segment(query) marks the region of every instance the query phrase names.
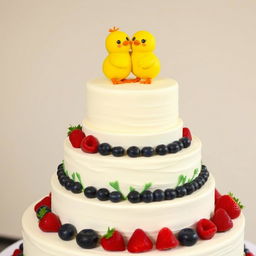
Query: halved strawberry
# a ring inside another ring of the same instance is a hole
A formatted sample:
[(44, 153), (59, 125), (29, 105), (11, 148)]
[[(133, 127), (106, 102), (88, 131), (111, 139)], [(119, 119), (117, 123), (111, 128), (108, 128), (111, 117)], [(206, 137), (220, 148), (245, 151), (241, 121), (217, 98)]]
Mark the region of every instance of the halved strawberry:
[(192, 141), (192, 136), (189, 128), (185, 127), (183, 129), (183, 137), (187, 137), (188, 138)]
[(215, 224), (210, 220), (206, 219), (201, 219), (197, 224), (196, 228), (198, 236), (202, 239), (204, 240), (208, 240), (212, 238), (215, 234), (217, 232), (217, 228)]
[(39, 228), (44, 232), (58, 232), (61, 226), (61, 224), (60, 220), (58, 216), (51, 212), (49, 212), (45, 214), (39, 222)]
[(215, 205), (216, 203), (221, 196), (222, 196), (216, 188), (215, 191)]
[(160, 230), (158, 234), (156, 244), (156, 248), (159, 250), (165, 250), (177, 247), (179, 244), (179, 242), (175, 236), (169, 228), (165, 227)]
[(148, 237), (142, 229), (136, 229), (130, 238), (128, 242), (127, 248), (129, 252), (133, 253), (137, 253), (144, 252), (151, 250), (153, 248), (153, 244), (149, 237)]
[(84, 132), (82, 130), (82, 126), (80, 125), (76, 126), (73, 126), (69, 127), (68, 132), (69, 139), (73, 147), (78, 148), (80, 148), (81, 143), (85, 136)]
[(221, 208), (216, 210), (212, 218), (211, 217), (211, 221), (215, 224), (217, 228), (217, 232), (224, 232), (230, 230), (233, 226), (233, 222), (231, 218), (230, 218), (228, 214), (224, 209)]
[(34, 211), (37, 212), (40, 207), (43, 206), (47, 206), (50, 210), (51, 208), (51, 197), (49, 196), (47, 196), (45, 197), (34, 206)]
[(91, 135), (90, 135), (86, 137), (82, 140), (81, 144), (81, 148), (84, 152), (89, 153), (97, 153), (98, 151), (99, 142), (98, 142), (97, 138)]
[(23, 255), (22, 251), (20, 249), (16, 249), (13, 253), (12, 256), (18, 256)]
[(240, 216), (241, 212), (241, 209), (237, 202), (229, 195), (222, 195), (218, 200), (215, 207), (215, 210), (222, 208), (222, 209), (226, 210), (226, 211), (232, 220)]
[(120, 232), (114, 229), (112, 229), (108, 228), (108, 230), (106, 234), (101, 238), (100, 242), (103, 248), (108, 251), (123, 251), (126, 249), (124, 239)]

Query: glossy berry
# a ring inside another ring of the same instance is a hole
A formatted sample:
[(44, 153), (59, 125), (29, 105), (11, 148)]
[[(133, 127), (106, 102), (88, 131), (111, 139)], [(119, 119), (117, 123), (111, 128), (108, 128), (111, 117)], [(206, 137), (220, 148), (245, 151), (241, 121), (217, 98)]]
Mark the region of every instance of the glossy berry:
[(174, 248), (178, 246), (179, 244), (179, 242), (173, 233), (169, 228), (165, 227), (166, 228), (163, 228), (159, 231), (156, 242), (156, 249), (161, 250), (165, 250)]
[(180, 151), (180, 146), (176, 143), (171, 143), (167, 145), (168, 152), (171, 153), (176, 153)]
[(108, 230), (106, 234), (101, 238), (100, 243), (104, 250), (111, 251), (124, 251), (126, 248), (125, 242), (123, 237), (121, 233), (118, 231), (117, 230), (108, 228)]
[(195, 187), (193, 183), (188, 183), (184, 184), (185, 189), (186, 187), (187, 195), (188, 195), (192, 194), (195, 190)]
[(68, 179), (65, 183), (64, 185), (67, 190), (71, 190), (72, 186), (74, 185), (74, 181), (72, 179), (68, 178)]
[(186, 246), (193, 246), (198, 240), (198, 236), (194, 229), (188, 228), (184, 228), (186, 229), (182, 229), (178, 234), (178, 239), (181, 245)]
[(185, 127), (183, 129), (183, 137), (187, 137), (188, 138), (192, 141), (192, 136), (190, 131), (189, 128)]
[(127, 149), (127, 154), (129, 157), (133, 157), (133, 158), (141, 156), (140, 155), (140, 149), (138, 147), (134, 146), (130, 147)]
[(201, 171), (207, 171), (207, 167), (204, 165), (201, 166)]
[(153, 192), (153, 197), (154, 201), (161, 201), (165, 199), (165, 195), (163, 191), (164, 190), (158, 189)]
[(102, 201), (107, 201), (109, 198), (109, 190), (105, 188), (102, 188), (98, 190), (96, 195), (99, 200)]
[(102, 155), (107, 155), (111, 154), (111, 152), (112, 148), (111, 148), (110, 144), (106, 143), (101, 143), (100, 145), (99, 143), (98, 152)]
[(191, 144), (191, 140), (189, 138), (185, 137), (184, 137), (179, 140), (182, 144), (184, 148), (188, 148)]
[(165, 196), (165, 200), (172, 200), (176, 198), (177, 196), (176, 190), (174, 189), (166, 189), (164, 192)]
[(22, 242), (19, 246), (19, 248), (22, 252), (23, 250), (23, 244)]
[(81, 184), (78, 182), (74, 182), (73, 186), (72, 186), (71, 190), (74, 194), (78, 194), (82, 192), (83, 188)]
[(224, 232), (230, 230), (233, 226), (233, 222), (229, 215), (228, 214), (224, 209), (220, 208), (216, 210), (212, 218), (211, 217), (211, 221), (215, 224), (217, 228), (217, 232)]
[(92, 186), (88, 186), (90, 187), (86, 187), (84, 191), (84, 195), (88, 198), (95, 198), (97, 194), (97, 189), (94, 187)]
[(210, 220), (206, 219), (202, 219), (197, 223), (196, 227), (197, 233), (199, 237), (203, 240), (208, 240), (214, 237), (215, 233), (217, 232), (217, 228), (215, 224)]
[(21, 250), (19, 249), (15, 249), (15, 250), (12, 255), (13, 256), (22, 256), (23, 254)]
[(187, 191), (185, 187), (183, 186), (178, 186), (178, 188), (177, 186), (175, 190), (178, 198), (181, 197), (185, 196), (187, 193)]
[(62, 225), (58, 232), (58, 236), (63, 240), (65, 241), (69, 241), (73, 239), (76, 236), (77, 232), (76, 228), (71, 224), (67, 224), (69, 223)]
[(195, 180), (194, 179), (191, 183), (191, 185), (192, 183), (195, 189), (195, 191), (199, 189), (200, 188), (198, 182)]
[(69, 181), (70, 179), (66, 176), (64, 176), (60, 178), (59, 177), (59, 181), (62, 186), (65, 186), (65, 183)]
[(145, 157), (150, 157), (154, 155), (154, 148), (152, 147), (143, 147), (141, 151), (141, 155)]
[(123, 147), (117, 146), (119, 147), (113, 147), (112, 150), (112, 155), (116, 157), (120, 157), (124, 155), (125, 153), (125, 151)]
[(97, 138), (91, 135), (88, 136), (83, 138), (82, 142), (81, 143), (81, 147), (82, 151), (84, 151), (86, 153), (97, 153), (98, 151), (99, 142)]
[(154, 198), (153, 197), (153, 193), (151, 191), (147, 190), (146, 190), (142, 192), (141, 195), (141, 200), (146, 203), (148, 203), (152, 202)]
[(65, 170), (58, 170), (57, 173), (58, 178), (62, 176), (66, 176), (65, 172), (63, 171)]
[(99, 236), (98, 235), (94, 230), (90, 229), (84, 229), (77, 234), (76, 239), (77, 244), (81, 247), (87, 249), (91, 249), (96, 247), (99, 240)]
[(79, 124), (78, 126), (70, 127), (69, 126), (68, 133), (69, 139), (73, 147), (77, 148), (81, 148), (80, 147), (82, 141), (85, 137), (85, 135), (83, 131), (82, 132), (82, 128)]
[(59, 171), (60, 170), (64, 170), (64, 164), (62, 163), (58, 165), (57, 170)]
[(128, 200), (132, 203), (137, 203), (141, 202), (141, 200), (140, 193), (137, 191), (134, 190), (132, 191), (128, 194)]
[[(203, 185), (203, 181), (202, 180), (199, 176), (193, 181), (197, 183), (198, 187), (199, 190)], [(199, 180), (199, 178), (200, 178), (200, 179)]]
[(174, 144), (178, 144), (181, 151), (184, 147), (183, 143), (179, 140), (178, 140), (173, 142)]
[(161, 155), (166, 155), (168, 153), (168, 149), (166, 145), (162, 144), (160, 145), (158, 145), (155, 150), (156, 152), (156, 154)]
[(122, 199), (122, 194), (120, 192), (116, 191), (112, 191), (109, 195), (109, 197), (110, 201), (116, 203), (121, 201)]

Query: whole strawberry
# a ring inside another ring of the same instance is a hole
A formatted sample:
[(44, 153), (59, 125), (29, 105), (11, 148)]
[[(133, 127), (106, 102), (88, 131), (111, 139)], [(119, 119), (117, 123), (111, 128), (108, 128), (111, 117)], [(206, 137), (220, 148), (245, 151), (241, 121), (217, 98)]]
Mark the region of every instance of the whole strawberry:
[(221, 196), (222, 196), (216, 188), (215, 191), (215, 205), (216, 203)]
[(191, 142), (192, 140), (192, 136), (189, 128), (185, 127), (183, 129), (183, 137), (185, 137), (189, 139)]
[(243, 206), (238, 204), (230, 195), (223, 195), (218, 199), (216, 203), (215, 210), (222, 208), (223, 209), (227, 212), (231, 219), (234, 219), (240, 216), (241, 212), (241, 208), (243, 208)]
[(46, 197), (39, 201), (34, 207), (34, 211), (37, 212), (37, 211), (40, 207), (45, 206), (49, 208), (50, 210), (51, 208), (51, 196), (46, 196)]
[(60, 220), (58, 216), (51, 212), (48, 212), (40, 219), (39, 224), (39, 228), (44, 232), (58, 232), (61, 226), (61, 224)]
[(68, 128), (68, 136), (71, 143), (74, 148), (79, 148), (81, 147), (81, 143), (85, 136), (84, 132), (82, 130), (82, 126), (80, 125), (76, 125), (78, 126), (72, 126)]
[(217, 232), (224, 232), (229, 230), (233, 227), (233, 223), (231, 218), (230, 218), (228, 214), (224, 209), (221, 208), (216, 210), (212, 218), (211, 217), (211, 221), (215, 224), (217, 228)]
[(100, 241), (101, 245), (105, 250), (110, 251), (123, 251), (126, 249), (124, 239), (120, 232), (114, 229), (112, 229), (108, 228), (108, 230), (106, 234), (102, 237)]
[(160, 230), (157, 237), (156, 245), (156, 249), (161, 250), (165, 250), (174, 248), (178, 246), (179, 244), (179, 242), (175, 236), (170, 229), (165, 227)]
[(149, 237), (148, 237), (142, 229), (136, 229), (130, 238), (128, 242), (127, 248), (129, 252), (133, 253), (137, 253), (144, 252), (151, 250), (153, 248), (153, 244)]
[(215, 224), (210, 220), (206, 219), (201, 219), (197, 224), (196, 228), (198, 236), (203, 240), (208, 240), (212, 238), (215, 234), (217, 232), (217, 228)]

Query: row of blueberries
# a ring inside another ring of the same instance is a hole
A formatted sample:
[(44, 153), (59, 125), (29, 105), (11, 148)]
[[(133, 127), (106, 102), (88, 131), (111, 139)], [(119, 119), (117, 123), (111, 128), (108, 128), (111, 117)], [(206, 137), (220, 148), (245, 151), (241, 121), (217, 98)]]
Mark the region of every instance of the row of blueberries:
[[(136, 203), (143, 202), (147, 203), (166, 200), (171, 200), (189, 195), (199, 189), (205, 184), (209, 177), (209, 173), (206, 166), (202, 164), (201, 170), (198, 176), (194, 180), (183, 185), (179, 186), (174, 189), (170, 188), (163, 190), (159, 189), (153, 190), (155, 191), (146, 190), (141, 193), (135, 190), (128, 192), (127, 199), (132, 203)], [(90, 198), (96, 198), (101, 201), (105, 201), (109, 200), (114, 203), (122, 202), (126, 197), (122, 193), (118, 191), (114, 191), (110, 192), (107, 188), (101, 188), (97, 190), (95, 187), (91, 186), (86, 187), (83, 190), (83, 186), (78, 182), (73, 181), (72, 179), (67, 176), (64, 170), (64, 164), (59, 164), (57, 173), (59, 182), (63, 186), (74, 193), (80, 193), (84, 192), (85, 197)]]
[(136, 146), (132, 146), (128, 148), (126, 152), (124, 148), (120, 146), (115, 147), (111, 147), (111, 145), (107, 143), (103, 143), (99, 144), (98, 148), (98, 152), (102, 155), (109, 155), (111, 154), (116, 157), (120, 157), (125, 155), (127, 153), (128, 156), (134, 158), (142, 156), (146, 157), (150, 157), (154, 155), (165, 155), (169, 153), (172, 154), (176, 153), (180, 151), (184, 148), (188, 148), (191, 144), (191, 140), (186, 137), (184, 137), (167, 145), (162, 144), (157, 146), (156, 148), (150, 147), (143, 147), (141, 150), (140, 148)]

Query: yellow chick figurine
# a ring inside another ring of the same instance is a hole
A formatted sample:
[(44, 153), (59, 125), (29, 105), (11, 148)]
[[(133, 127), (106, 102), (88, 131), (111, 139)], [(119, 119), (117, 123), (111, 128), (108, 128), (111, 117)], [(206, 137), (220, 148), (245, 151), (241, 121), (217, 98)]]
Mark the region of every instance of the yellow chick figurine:
[(154, 36), (150, 33), (146, 31), (138, 31), (133, 35), (132, 40), (132, 72), (138, 79), (142, 79), (139, 83), (150, 84), (152, 80), (152, 79), (156, 77), (159, 73), (160, 71), (160, 62), (156, 55), (153, 52), (155, 48), (155, 40)]
[(109, 54), (105, 59), (103, 63), (103, 71), (106, 77), (110, 79), (115, 84), (121, 84), (126, 82), (125, 78), (130, 74), (131, 70), (131, 58), (130, 54), (131, 48), (131, 43), (129, 38), (127, 34), (121, 31), (114, 27), (108, 31), (111, 33), (107, 36), (105, 43), (106, 48)]

